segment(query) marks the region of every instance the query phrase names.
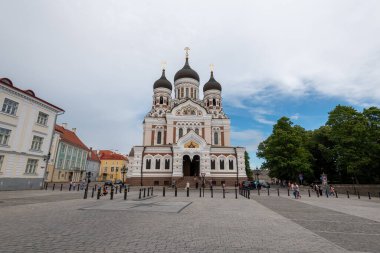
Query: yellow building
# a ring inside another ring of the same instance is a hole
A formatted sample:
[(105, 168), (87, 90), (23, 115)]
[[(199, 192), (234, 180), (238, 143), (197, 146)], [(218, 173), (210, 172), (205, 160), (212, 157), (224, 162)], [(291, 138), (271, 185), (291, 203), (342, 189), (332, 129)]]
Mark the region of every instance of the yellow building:
[[(99, 151), (99, 155), (100, 161), (101, 161), (99, 174), (98, 181), (103, 182), (107, 180), (110, 180), (114, 182), (117, 180), (121, 180), (123, 179), (122, 168), (126, 168), (128, 160), (127, 157), (109, 150), (101, 150)], [(125, 176), (126, 178), (126, 173)]]

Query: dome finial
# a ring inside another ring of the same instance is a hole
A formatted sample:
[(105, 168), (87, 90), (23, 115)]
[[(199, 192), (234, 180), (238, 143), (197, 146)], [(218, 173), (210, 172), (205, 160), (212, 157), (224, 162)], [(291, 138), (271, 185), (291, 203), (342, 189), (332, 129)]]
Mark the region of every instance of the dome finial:
[(213, 72), (214, 70), (214, 66), (215, 65), (211, 64), (208, 66), (210, 67), (210, 71)]
[(163, 71), (165, 71), (167, 63), (165, 62), (167, 61), (161, 61), (161, 67)]
[(189, 55), (190, 48), (189, 47), (185, 47), (184, 49), (186, 53), (186, 59), (188, 59)]

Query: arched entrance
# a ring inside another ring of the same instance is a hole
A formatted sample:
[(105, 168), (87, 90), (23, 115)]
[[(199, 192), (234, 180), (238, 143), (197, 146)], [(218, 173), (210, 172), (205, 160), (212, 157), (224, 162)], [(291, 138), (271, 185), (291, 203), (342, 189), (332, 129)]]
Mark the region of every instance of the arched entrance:
[(194, 156), (192, 161), (188, 155), (185, 155), (183, 158), (183, 175), (186, 176), (192, 176), (197, 177), (199, 176), (200, 164), (200, 157), (197, 155)]

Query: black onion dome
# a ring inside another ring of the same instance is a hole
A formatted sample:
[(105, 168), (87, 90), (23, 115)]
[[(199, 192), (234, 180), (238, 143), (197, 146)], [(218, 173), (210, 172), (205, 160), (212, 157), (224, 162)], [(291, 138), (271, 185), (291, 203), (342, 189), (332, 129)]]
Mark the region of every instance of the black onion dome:
[(211, 71), (211, 75), (209, 81), (205, 84), (203, 88), (203, 92), (207, 91), (208, 90), (217, 90), (221, 91), (222, 89), (221, 85), (220, 84), (220, 83), (215, 80), (213, 75), (213, 71)]
[(174, 81), (175, 81), (181, 78), (191, 78), (197, 80), (199, 83), (199, 76), (197, 72), (192, 69), (191, 68), (188, 61), (188, 58), (186, 58), (186, 61), (184, 67), (175, 74)]
[(162, 76), (156, 81), (155, 82), (153, 86), (153, 89), (160, 88), (166, 88), (170, 90), (172, 90), (172, 84), (166, 79), (165, 74), (165, 69), (163, 69), (162, 72)]

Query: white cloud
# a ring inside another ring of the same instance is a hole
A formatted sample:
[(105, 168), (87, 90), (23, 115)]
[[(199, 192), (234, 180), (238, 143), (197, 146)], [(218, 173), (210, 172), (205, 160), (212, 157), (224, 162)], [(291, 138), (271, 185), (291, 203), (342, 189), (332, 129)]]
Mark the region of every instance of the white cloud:
[(295, 114), (290, 116), (289, 118), (292, 120), (298, 120), (300, 116), (299, 113), (297, 113)]

